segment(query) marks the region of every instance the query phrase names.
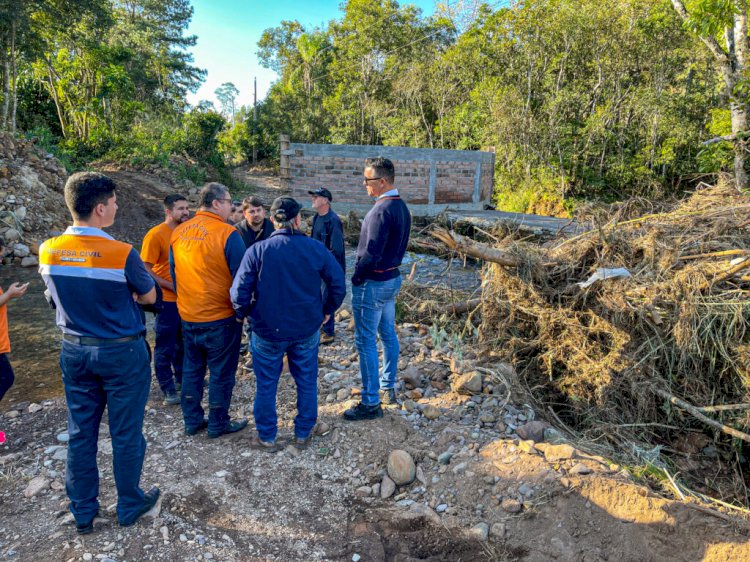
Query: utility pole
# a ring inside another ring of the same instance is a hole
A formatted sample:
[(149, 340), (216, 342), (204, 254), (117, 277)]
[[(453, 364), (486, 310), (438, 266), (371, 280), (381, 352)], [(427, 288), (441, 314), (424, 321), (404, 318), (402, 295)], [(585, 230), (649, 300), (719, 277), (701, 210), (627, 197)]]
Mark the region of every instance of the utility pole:
[(255, 165), (257, 162), (257, 121), (258, 117), (257, 106), (257, 77), (254, 77), (254, 99), (253, 122), (253, 164)]

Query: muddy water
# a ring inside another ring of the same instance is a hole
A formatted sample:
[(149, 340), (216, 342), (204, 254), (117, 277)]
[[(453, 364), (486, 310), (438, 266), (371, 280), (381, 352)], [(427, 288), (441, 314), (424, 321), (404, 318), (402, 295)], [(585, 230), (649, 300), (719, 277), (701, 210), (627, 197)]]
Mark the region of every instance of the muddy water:
[(45, 287), (36, 267), (22, 268), (15, 266), (0, 266), (0, 284), (5, 290), (13, 282), (29, 283), (29, 287), (24, 297), (8, 301), (8, 318), (11, 349), (10, 359), (15, 373), (15, 382), (0, 404), (0, 411), (5, 411), (14, 403), (30, 401), (37, 401), (60, 396), (62, 392), (62, 383), (59, 365), (60, 331), (55, 324), (55, 313), (49, 307), (43, 295)]
[[(34, 402), (62, 396), (63, 391), (59, 365), (60, 331), (55, 324), (55, 315), (43, 297), (44, 285), (36, 268), (22, 268), (14, 266), (0, 266), (0, 284), (5, 290), (11, 282), (29, 282), (29, 289), (23, 298), (10, 301), (8, 305), (8, 317), (12, 352), (10, 357), (16, 376), (15, 383), (0, 404), (0, 412), (8, 410), (14, 403)], [(425, 285), (450, 287), (463, 290), (473, 290), (479, 287), (479, 269), (475, 266), (463, 267), (461, 260), (448, 261), (432, 256), (408, 253), (401, 268), (403, 275), (408, 275), (416, 262), (414, 281)], [(352, 272), (356, 249), (347, 247), (347, 284)], [(150, 341), (153, 346), (153, 314), (147, 314), (147, 327)], [(345, 303), (351, 304), (351, 287), (349, 286)]]

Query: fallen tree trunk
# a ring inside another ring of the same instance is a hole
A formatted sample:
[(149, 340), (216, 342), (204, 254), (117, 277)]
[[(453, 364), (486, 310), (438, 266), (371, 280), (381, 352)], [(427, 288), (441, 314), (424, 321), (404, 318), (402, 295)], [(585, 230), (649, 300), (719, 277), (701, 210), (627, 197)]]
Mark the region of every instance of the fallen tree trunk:
[(469, 238), (452, 231), (448, 231), (441, 228), (431, 230), (429, 234), (442, 242), (452, 250), (479, 259), (492, 262), (507, 267), (517, 267), (520, 263), (517, 257), (483, 243), (474, 241)]
[(481, 305), (481, 298), (476, 298), (463, 302), (455, 303), (448, 307), (447, 311), (449, 314), (453, 314), (457, 315), (465, 313), (475, 309)]

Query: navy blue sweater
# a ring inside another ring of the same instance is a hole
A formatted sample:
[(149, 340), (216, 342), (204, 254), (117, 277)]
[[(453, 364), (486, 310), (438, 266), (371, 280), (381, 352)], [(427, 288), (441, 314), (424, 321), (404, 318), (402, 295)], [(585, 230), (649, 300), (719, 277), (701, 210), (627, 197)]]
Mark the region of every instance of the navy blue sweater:
[(337, 261), (344, 271), (346, 270), (345, 251), (345, 243), (344, 239), (343, 226), (340, 219), (336, 213), (331, 210), (327, 214), (322, 216), (316, 214), (313, 218), (312, 230), (311, 237), (323, 243), (334, 256)]
[(373, 207), (367, 214), (362, 224), (356, 257), (355, 270), (351, 280), (354, 285), (360, 285), (367, 279), (382, 281), (394, 278), (400, 275), (399, 269), (408, 244), (411, 224), (411, 216), (406, 205), (399, 196), (378, 199)]
[[(272, 341), (291, 341), (309, 337), (319, 330), (325, 314), (333, 314), (343, 302), (346, 290), (344, 274), (332, 255), (321, 243), (298, 232), (287, 229), (278, 229), (267, 239), (254, 244), (246, 252), (230, 290), (230, 296), (237, 315), (243, 317), (249, 316), (252, 329), (261, 338)], [(321, 281), (328, 285), (327, 297), (324, 303), (321, 291)]]

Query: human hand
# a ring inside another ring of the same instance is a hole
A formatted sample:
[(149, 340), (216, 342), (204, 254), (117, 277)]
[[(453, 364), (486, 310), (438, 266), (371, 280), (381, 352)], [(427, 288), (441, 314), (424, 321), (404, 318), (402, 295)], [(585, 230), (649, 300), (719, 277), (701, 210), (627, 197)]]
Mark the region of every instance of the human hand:
[(8, 298), (16, 298), (20, 297), (24, 295), (28, 287), (29, 283), (22, 284), (22, 285), (16, 282), (11, 284), (8, 288), (6, 292), (8, 294)]

